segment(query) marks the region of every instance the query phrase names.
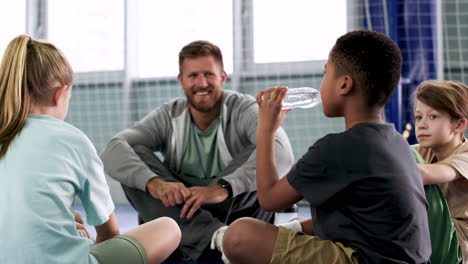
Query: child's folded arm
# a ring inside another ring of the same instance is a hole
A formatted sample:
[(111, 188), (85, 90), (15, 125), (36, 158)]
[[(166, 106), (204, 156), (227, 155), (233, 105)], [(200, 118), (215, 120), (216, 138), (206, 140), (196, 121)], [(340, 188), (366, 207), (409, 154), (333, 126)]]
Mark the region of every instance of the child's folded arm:
[(461, 178), (459, 174), (453, 167), (447, 164), (418, 164), (419, 169), (420, 169), (423, 180), (424, 185), (445, 183), (453, 181)]

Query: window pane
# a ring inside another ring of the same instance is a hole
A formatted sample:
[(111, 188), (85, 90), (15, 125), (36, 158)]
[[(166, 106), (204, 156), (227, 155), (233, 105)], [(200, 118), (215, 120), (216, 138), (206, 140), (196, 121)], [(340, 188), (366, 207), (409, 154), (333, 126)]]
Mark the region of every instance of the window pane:
[(6, 47), (11, 40), (18, 35), (26, 33), (26, 1), (20, 1), (0, 0), (0, 21), (1, 27), (0, 42), (0, 57), (2, 57)]
[(316, 60), (327, 60), (329, 51), (338, 37), (347, 32), (346, 21), (346, 0), (329, 0), (325, 1), (293, 0), (288, 1), (278, 0), (254, 0), (254, 59), (255, 63), (263, 63)]
[(97, 1), (89, 0), (48, 0), (48, 30), (49, 28), (48, 36), (49, 40), (61, 49), (69, 60), (75, 72), (122, 70), (124, 65), (124, 4), (123, 0), (101, 0)]
[(222, 49), (225, 70), (228, 74), (232, 72), (232, 56), (233, 51), (232, 38), (233, 33), (232, 24), (232, 1), (218, 0), (184, 0), (166, 1), (140, 0), (138, 3), (138, 69), (138, 76), (143, 77), (153, 77), (174, 76), (178, 74), (178, 53), (183, 46), (195, 40), (207, 40), (218, 46)]

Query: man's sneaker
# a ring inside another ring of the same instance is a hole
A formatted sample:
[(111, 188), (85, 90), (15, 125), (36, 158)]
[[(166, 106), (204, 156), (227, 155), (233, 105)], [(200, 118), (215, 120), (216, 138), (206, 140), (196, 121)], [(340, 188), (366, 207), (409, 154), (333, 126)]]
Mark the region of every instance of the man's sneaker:
[(212, 249), (216, 249), (221, 252), (222, 256), (222, 259), (225, 264), (229, 264), (230, 263), (226, 256), (225, 255), (223, 249), (223, 240), (224, 234), (227, 228), (227, 226), (222, 226), (214, 232), (211, 239), (211, 243), (210, 248)]

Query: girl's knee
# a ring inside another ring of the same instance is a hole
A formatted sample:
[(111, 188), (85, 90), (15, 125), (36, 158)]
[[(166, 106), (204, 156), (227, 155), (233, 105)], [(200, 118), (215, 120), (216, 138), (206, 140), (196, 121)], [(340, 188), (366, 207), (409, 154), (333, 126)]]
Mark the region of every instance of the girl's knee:
[(169, 217), (161, 217), (156, 220), (160, 221), (166, 230), (170, 230), (170, 232), (175, 238), (178, 242), (179, 243), (181, 239), (182, 236), (180, 228), (176, 221)]
[(180, 242), (182, 236), (181, 231), (176, 221), (169, 217), (161, 217), (148, 222), (147, 222), (128, 232), (129, 236), (133, 236), (143, 241), (149, 241), (156, 240), (162, 237), (171, 245), (175, 245), (176, 248)]

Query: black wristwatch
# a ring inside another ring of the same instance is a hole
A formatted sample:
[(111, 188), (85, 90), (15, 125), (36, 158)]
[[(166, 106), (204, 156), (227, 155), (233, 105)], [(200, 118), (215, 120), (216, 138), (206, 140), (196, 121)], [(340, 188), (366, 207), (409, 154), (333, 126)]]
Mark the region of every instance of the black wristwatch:
[(223, 188), (227, 190), (228, 191), (228, 195), (227, 199), (231, 198), (233, 197), (233, 193), (231, 184), (227, 181), (223, 179), (219, 179), (217, 183), (219, 185)]

